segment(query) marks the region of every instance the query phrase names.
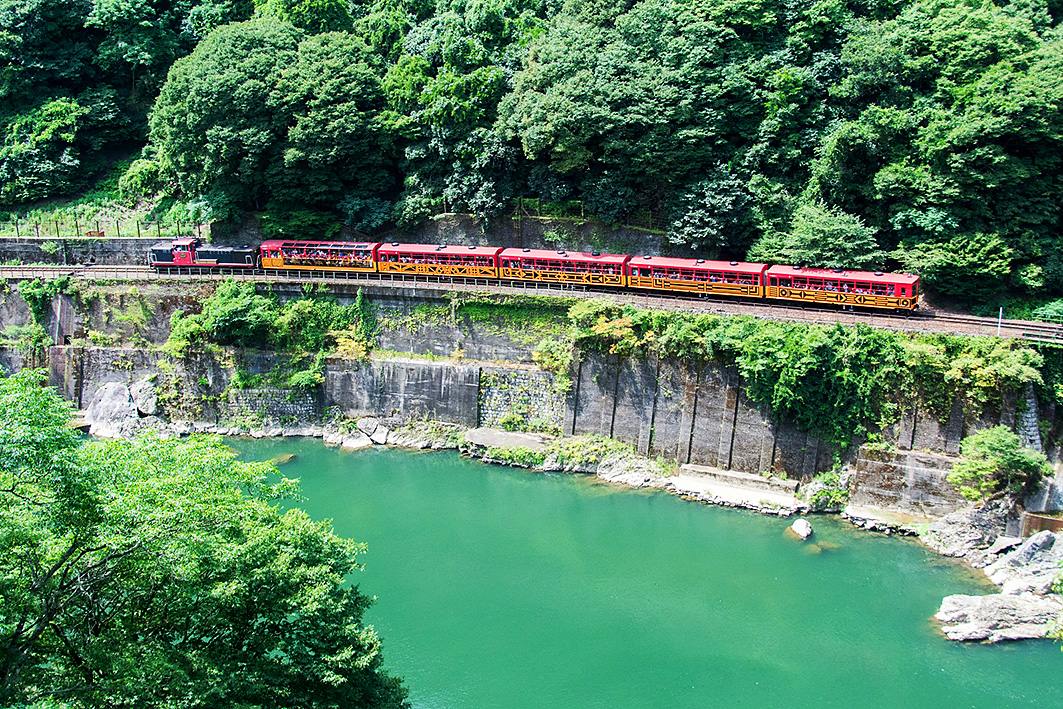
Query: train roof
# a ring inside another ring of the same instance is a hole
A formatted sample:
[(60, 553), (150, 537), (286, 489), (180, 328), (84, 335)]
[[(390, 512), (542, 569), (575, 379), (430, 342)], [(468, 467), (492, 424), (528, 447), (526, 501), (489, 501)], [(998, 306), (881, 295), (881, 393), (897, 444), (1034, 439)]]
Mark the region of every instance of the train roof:
[(502, 250), (501, 258), (530, 258), (546, 260), (566, 260), (621, 265), (629, 260), (630, 256), (623, 254), (605, 254), (593, 252), (570, 252), (562, 250), (509, 248)]
[(722, 271), (752, 274), (761, 274), (766, 270), (768, 264), (747, 262), (734, 262), (699, 259), (678, 258), (655, 256), (636, 256), (631, 259), (630, 266), (647, 265), (669, 268), (677, 268), (701, 270)]
[(381, 243), (379, 251), (396, 254), (429, 254), (467, 255), (471, 254), (484, 255), (496, 255), (502, 251), (502, 247), (486, 245), (461, 245), (441, 244), (435, 245), (431, 244), (397, 243)]
[(302, 247), (332, 247), (351, 248), (370, 249), (378, 244), (378, 242), (358, 242), (336, 241), (318, 241), (296, 240), (268, 240), (261, 243), (261, 247), (281, 248)]
[(767, 270), (767, 276), (802, 276), (826, 279), (880, 282), (886, 282), (898, 284), (916, 284), (919, 280), (919, 276), (905, 273), (877, 272), (849, 270), (840, 270), (774, 265)]

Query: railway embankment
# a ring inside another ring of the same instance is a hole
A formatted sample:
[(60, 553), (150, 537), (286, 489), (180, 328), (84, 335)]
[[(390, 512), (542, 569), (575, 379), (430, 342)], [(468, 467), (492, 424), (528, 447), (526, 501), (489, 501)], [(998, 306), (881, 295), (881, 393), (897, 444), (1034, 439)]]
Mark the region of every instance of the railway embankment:
[[(974, 431), (997, 425), (1013, 428), (1060, 467), (1056, 352), (1013, 340), (907, 335), (864, 327), (814, 326), (640, 309), (608, 302), (536, 297), (504, 297), (416, 290), (380, 290), (364, 295), (210, 282), (8, 284), (0, 296), (0, 364), (8, 370), (40, 366), (100, 435), (125, 436), (156, 427), (177, 434), (198, 431), (252, 435), (314, 435), (350, 449), (383, 444), (430, 448), (462, 446), (482, 459), (538, 469), (588, 472), (615, 484), (659, 488), (702, 502), (748, 507), (764, 512), (844, 509), (863, 526), (890, 531), (946, 529), (989, 567), (1010, 553), (998, 540), (1020, 535), (1022, 505), (996, 520), (991, 532), (975, 534), (970, 505), (946, 479), (963, 440)], [(970, 617), (1026, 627), (984, 636), (1002, 638), (1025, 632), (1047, 605), (1002, 598), (995, 617), (982, 601), (953, 601), (942, 612), (973, 638)], [(463, 432), (476, 429), (504, 430), (548, 441), (546, 451), (530, 446), (479, 446), (464, 443)], [(1059, 509), (1058, 490), (1048, 485), (1025, 501), (1042, 509)], [(748, 485), (742, 474), (756, 476), (764, 485)], [(766, 504), (769, 495), (795, 502)]]

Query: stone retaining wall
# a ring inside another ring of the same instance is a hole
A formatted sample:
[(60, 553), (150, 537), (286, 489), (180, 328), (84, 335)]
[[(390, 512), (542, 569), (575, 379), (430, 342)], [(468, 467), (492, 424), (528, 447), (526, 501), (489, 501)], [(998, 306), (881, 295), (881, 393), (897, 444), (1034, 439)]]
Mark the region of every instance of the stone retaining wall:
[(930, 517), (944, 516), (969, 504), (947, 481), (946, 477), (955, 459), (949, 456), (922, 451), (886, 451), (870, 449), (865, 446), (859, 449), (850, 479), (850, 504), (859, 507), (885, 508)]
[(483, 368), (481, 372), (479, 386), (479, 426), (487, 428), (503, 428), (507, 422), (520, 425), (521, 430), (560, 431), (563, 424), (565, 409), (565, 396), (556, 390), (556, 380), (553, 374), (539, 370), (525, 369)]
[(243, 420), (260, 421), (267, 425), (292, 425), (298, 423), (315, 422), (321, 420), (322, 408), (318, 391), (305, 391), (286, 389), (262, 388), (237, 390), (229, 389), (220, 409), (221, 420)]
[(16, 260), (25, 263), (44, 263), (65, 265), (82, 264), (115, 265), (137, 265), (146, 263), (148, 253), (152, 245), (161, 239), (148, 236), (142, 238), (95, 238), (73, 239), (0, 237), (0, 261)]

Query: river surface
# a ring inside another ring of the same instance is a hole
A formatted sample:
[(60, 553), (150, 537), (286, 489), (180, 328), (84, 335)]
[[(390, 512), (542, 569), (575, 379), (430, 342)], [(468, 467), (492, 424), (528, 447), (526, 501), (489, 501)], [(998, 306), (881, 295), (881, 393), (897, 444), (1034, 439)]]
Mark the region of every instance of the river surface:
[(332, 518), (339, 533), (369, 544), (362, 571), (353, 580), (378, 600), (366, 617), (382, 635), (386, 668), (405, 679), (415, 708), (834, 707), (1063, 707), (1063, 654), (1048, 641), (994, 646), (964, 645), (943, 640), (929, 620), (944, 594), (992, 591), (975, 574), (908, 541), (861, 532), (834, 518), (813, 517), (816, 544), (789, 539), (785, 520), (687, 502), (666, 494), (612, 488), (585, 476), (546, 475), (470, 462), (452, 453), (421, 453), (374, 449), (348, 454), (323, 447), (318, 440), (234, 441), (245, 458), (265, 459), (284, 452), (297, 454), (283, 473), (302, 479), (303, 505), (315, 518)]

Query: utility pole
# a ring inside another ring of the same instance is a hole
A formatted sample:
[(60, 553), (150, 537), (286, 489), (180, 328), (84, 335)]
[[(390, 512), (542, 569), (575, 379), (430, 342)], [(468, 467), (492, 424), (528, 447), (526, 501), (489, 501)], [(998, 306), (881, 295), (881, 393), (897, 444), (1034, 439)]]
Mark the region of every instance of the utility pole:
[(1003, 313), (1003, 306), (1000, 306), (998, 314), (997, 333), (998, 338), (1001, 336), (1001, 332)]

